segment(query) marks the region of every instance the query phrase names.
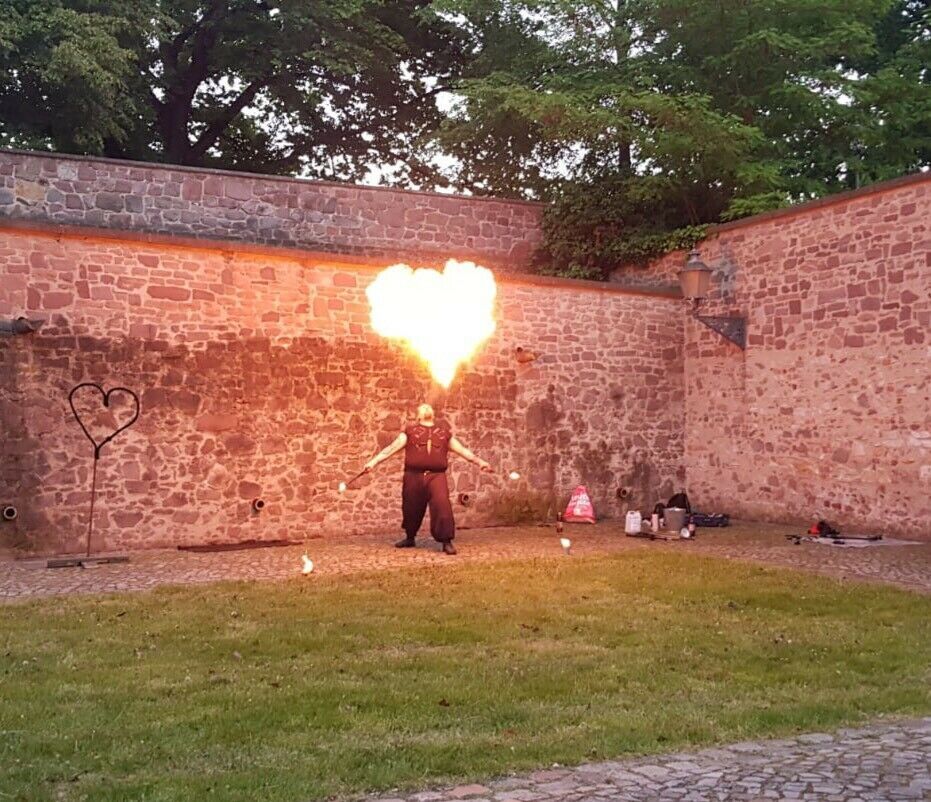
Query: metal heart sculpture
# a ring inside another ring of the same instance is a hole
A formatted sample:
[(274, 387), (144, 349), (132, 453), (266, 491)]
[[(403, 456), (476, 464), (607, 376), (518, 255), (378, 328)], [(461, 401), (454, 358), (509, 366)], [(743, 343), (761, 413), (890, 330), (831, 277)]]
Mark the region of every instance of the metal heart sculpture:
[[(135, 423), (140, 413), (140, 402), (136, 393), (126, 387), (115, 387), (105, 392), (99, 384), (86, 382), (76, 385), (69, 394), (68, 399), (73, 414), (89, 441), (93, 444), (95, 460), (99, 459), (101, 449), (118, 435)], [(131, 419), (117, 428), (100, 442), (91, 435), (75, 406), (74, 401), (75, 393), (84, 388), (92, 388), (100, 394), (104, 408), (109, 408), (111, 396), (115, 393), (126, 393), (131, 397), (134, 403), (134, 413)]]

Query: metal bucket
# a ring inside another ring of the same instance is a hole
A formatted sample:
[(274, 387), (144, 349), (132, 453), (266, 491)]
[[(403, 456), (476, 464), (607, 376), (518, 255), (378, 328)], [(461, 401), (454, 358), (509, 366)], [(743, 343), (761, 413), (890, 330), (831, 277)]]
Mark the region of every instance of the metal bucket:
[(678, 533), (686, 525), (688, 514), (684, 508), (672, 507), (667, 507), (664, 512), (665, 526), (666, 530)]

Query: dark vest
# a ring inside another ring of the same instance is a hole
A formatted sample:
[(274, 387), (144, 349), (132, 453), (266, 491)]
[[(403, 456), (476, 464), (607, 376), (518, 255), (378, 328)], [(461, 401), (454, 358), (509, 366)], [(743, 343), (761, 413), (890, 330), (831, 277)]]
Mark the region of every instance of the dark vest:
[(416, 422), (412, 423), (405, 428), (407, 439), (405, 450), (405, 470), (430, 471), (444, 472), (448, 466), (448, 459), (449, 443), (453, 433), (449, 425), (444, 419), (438, 419), (433, 426), (425, 426)]

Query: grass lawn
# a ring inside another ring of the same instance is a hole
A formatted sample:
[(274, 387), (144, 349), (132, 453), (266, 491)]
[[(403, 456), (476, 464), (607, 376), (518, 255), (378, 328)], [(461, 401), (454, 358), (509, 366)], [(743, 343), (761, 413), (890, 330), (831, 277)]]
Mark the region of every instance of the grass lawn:
[(440, 567), (359, 576), (169, 589), (134, 595), (46, 600), (0, 607), (0, 799), (125, 800), (302, 800), (580, 761), (816, 729), (865, 720), (880, 713), (925, 714), (931, 711), (931, 598), (874, 586), (839, 584), (823, 578), (681, 554), (639, 552), (607, 557)]

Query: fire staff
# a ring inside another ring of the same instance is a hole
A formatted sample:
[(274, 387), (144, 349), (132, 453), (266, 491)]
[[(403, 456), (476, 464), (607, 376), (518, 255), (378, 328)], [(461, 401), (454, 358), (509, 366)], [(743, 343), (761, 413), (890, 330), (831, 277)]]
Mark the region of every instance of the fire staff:
[(405, 428), (394, 441), (365, 464), (365, 471), (371, 470), (403, 449), (405, 458), (402, 492), (402, 528), (407, 536), (395, 544), (399, 549), (415, 547), (415, 540), (428, 506), (430, 511), (430, 528), (433, 538), (441, 543), (444, 553), (452, 555), (457, 553), (454, 545), (455, 525), (446, 474), (450, 451), (477, 465), (484, 471), (491, 471), (490, 464), (474, 454), (455, 437), (447, 420), (436, 418), (433, 408), (428, 404), (421, 404), (417, 410), (416, 420)]

